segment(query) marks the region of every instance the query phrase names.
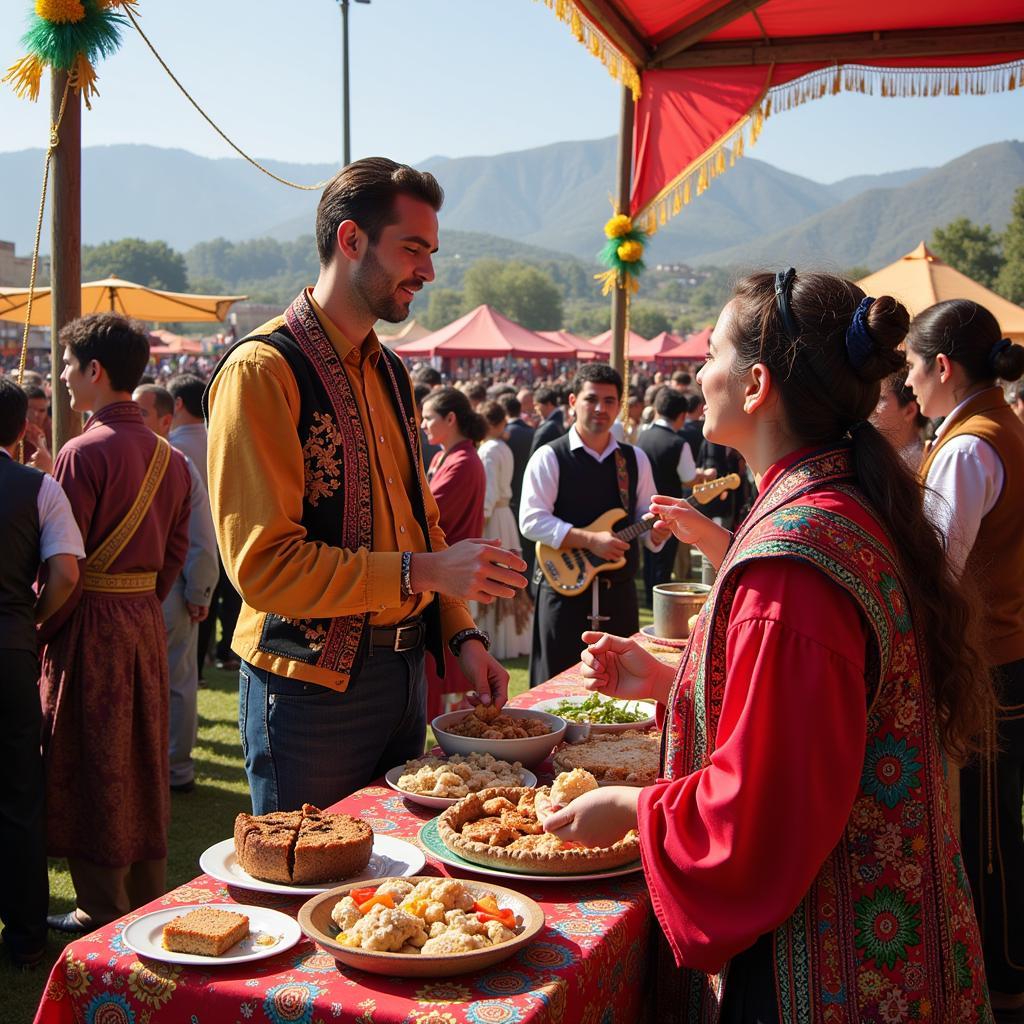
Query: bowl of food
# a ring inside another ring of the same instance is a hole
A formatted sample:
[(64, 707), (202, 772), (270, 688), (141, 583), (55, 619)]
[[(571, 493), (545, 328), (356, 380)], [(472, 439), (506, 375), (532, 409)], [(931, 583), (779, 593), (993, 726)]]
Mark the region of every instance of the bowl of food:
[(560, 717), (567, 722), (566, 742), (573, 743), (586, 739), (591, 733), (614, 733), (632, 730), (648, 730), (656, 725), (655, 702), (646, 700), (629, 701), (606, 697), (595, 692), (588, 695), (577, 695), (551, 699), (538, 703), (534, 708)]
[(566, 722), (552, 713), (530, 709), (479, 705), (470, 710), (460, 710), (440, 715), (432, 721), (431, 726), (438, 743), (446, 754), (488, 753), (502, 760), (532, 766), (541, 763), (564, 738)]
[(445, 809), (471, 793), (496, 786), (532, 786), (536, 784), (536, 776), (517, 762), (506, 762), (486, 753), (474, 753), (467, 755), (438, 756), (430, 755), (411, 760), (388, 771), (385, 776), (387, 784), (411, 802), (437, 809)]
[(417, 876), (380, 880), (374, 886), (345, 885), (311, 899), (299, 910), (298, 923), (304, 933), (343, 964), (371, 973), (402, 977), (442, 977), (480, 971), (507, 958), (534, 939), (544, 925), (544, 912), (534, 900), (503, 886), (446, 877)]

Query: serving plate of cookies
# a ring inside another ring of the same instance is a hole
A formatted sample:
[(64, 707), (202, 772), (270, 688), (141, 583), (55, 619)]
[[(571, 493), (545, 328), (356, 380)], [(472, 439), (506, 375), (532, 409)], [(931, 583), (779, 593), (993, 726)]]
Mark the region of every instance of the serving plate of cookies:
[(510, 762), (498, 759), (491, 754), (471, 753), (466, 755), (455, 754), (449, 757), (430, 755), (409, 761), (386, 772), (385, 779), (390, 787), (411, 802), (435, 809), (445, 809), (471, 793), (496, 786), (535, 786), (538, 778), (518, 762)]
[(302, 938), (302, 931), (296, 920), (279, 911), (256, 906), (229, 904), (199, 904), (172, 907), (148, 913), (127, 925), (123, 932), (123, 940), (126, 946), (141, 956), (168, 963), (198, 966), (235, 965), (266, 958), (293, 947)]
[(412, 843), (386, 835), (377, 835), (363, 819), (344, 814), (331, 814), (306, 803), (301, 810), (276, 812), (258, 816), (243, 814), (237, 815), (233, 837), (210, 846), (200, 857), (200, 868), (216, 880), (242, 889), (288, 895), (311, 895), (323, 893), (345, 882), (356, 882), (383, 877), (412, 875), (421, 870), (425, 862), (424, 854)]
[(442, 977), (480, 971), (507, 958), (534, 939), (544, 926), (544, 912), (534, 900), (503, 886), (429, 875), (381, 880), (373, 886), (345, 885), (310, 899), (300, 910), (297, 921), (305, 934), (342, 963), (371, 973), (402, 977)]

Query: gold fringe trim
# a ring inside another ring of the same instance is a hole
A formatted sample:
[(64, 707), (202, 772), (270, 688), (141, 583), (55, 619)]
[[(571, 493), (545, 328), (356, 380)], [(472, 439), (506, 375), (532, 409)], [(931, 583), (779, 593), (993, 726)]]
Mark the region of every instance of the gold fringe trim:
[(894, 98), (975, 95), (1012, 91), (1024, 84), (1024, 59), (1002, 64), (976, 68), (885, 68), (856, 65), (833, 66), (820, 69), (784, 85), (768, 88), (750, 110), (742, 117), (716, 142), (687, 166), (633, 217), (634, 225), (651, 235), (709, 187), (712, 180), (730, 168), (759, 137), (766, 119), (774, 113), (790, 110), (805, 103), (845, 91)]
[(641, 77), (637, 68), (588, 18), (574, 0), (539, 0), (564, 24), (568, 25), (577, 41), (586, 47), (591, 54), (601, 62), (612, 77), (631, 90), (635, 102), (641, 96)]

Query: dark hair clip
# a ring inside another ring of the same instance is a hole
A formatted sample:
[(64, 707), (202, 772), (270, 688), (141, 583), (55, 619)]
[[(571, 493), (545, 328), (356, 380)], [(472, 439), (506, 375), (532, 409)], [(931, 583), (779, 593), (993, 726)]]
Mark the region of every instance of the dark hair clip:
[(847, 431), (851, 437), (855, 437), (861, 431), (871, 426), (868, 420), (857, 420), (847, 428)]
[(791, 266), (788, 270), (777, 272), (775, 278), (775, 294), (777, 309), (783, 323), (783, 327), (790, 340), (795, 341), (799, 333), (792, 311), (790, 303), (790, 295), (796, 272)]
[(875, 300), (873, 297), (865, 297), (861, 301), (853, 315), (850, 325), (846, 331), (845, 342), (848, 358), (854, 369), (860, 369), (866, 362), (873, 352), (875, 344), (867, 325), (867, 312)]
[(1013, 343), (1009, 338), (1004, 338), (995, 343), (989, 353), (988, 360), (990, 366), (994, 373), (998, 373), (995, 365), (998, 358), (1003, 352), (1011, 348)]

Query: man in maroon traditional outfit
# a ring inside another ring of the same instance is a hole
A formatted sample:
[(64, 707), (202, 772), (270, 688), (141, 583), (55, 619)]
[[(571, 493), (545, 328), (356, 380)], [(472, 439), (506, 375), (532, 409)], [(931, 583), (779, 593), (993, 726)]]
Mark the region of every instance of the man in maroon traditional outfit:
[(60, 332), (65, 348), (61, 378), (70, 391), (73, 410), (93, 413), (83, 433), (63, 446), (53, 470), (68, 496), (86, 546), (81, 585), (53, 622), (43, 656), (41, 695), (44, 717), (43, 743), (47, 767), (48, 854), (67, 857), (78, 902), (73, 912), (48, 918), (51, 927), (68, 932), (90, 931), (161, 895), (164, 891), (169, 811), (168, 740), (168, 664), (161, 604), (182, 568), (187, 550), (191, 481), (185, 459), (146, 427), (131, 395), (150, 357), (146, 334), (120, 315), (106, 312), (74, 321)]

